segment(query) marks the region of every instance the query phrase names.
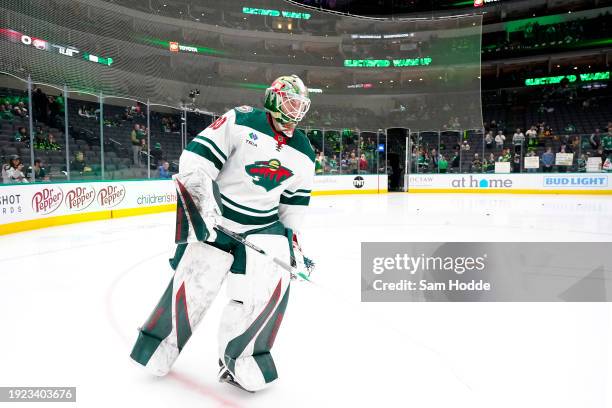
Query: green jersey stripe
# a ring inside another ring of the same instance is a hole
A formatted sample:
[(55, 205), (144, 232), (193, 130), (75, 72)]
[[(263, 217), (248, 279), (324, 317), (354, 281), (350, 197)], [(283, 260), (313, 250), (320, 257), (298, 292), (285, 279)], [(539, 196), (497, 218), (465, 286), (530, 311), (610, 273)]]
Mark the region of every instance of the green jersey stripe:
[(289, 195), (284, 193), (283, 192), (282, 197), (288, 198), (299, 197), (310, 197), (310, 194), (308, 193), (296, 193), (292, 195)]
[(225, 163), (226, 160), (217, 152), (213, 146), (206, 141), (202, 139), (195, 138), (193, 141), (194, 143), (198, 143), (203, 145), (209, 148), (209, 149), (217, 158), (220, 162)]
[(208, 147), (200, 143), (194, 142), (193, 141), (187, 145), (186, 150), (195, 153), (211, 162), (216, 168), (220, 171), (223, 166), (223, 164), (216, 155), (214, 155)]
[(290, 205), (298, 205), (307, 206), (309, 205), (310, 197), (306, 197), (300, 196), (289, 197), (281, 196), (280, 201), (281, 204)]
[(244, 225), (263, 225), (270, 224), (279, 220), (278, 214), (274, 214), (269, 216), (257, 216), (247, 215), (237, 211), (225, 205), (224, 204), (222, 212), (223, 217), (231, 221)]
[(227, 155), (225, 155), (221, 149), (210, 139), (204, 136), (200, 135), (195, 137), (197, 138), (196, 139), (202, 140), (208, 142), (224, 160), (227, 160)]
[[(282, 193), (283, 195), (288, 196), (292, 196), (299, 193), (304, 193), (310, 195), (311, 191), (312, 190), (301, 189), (299, 189), (295, 191), (289, 191), (287, 190)], [(305, 194), (300, 194), (303, 195)]]
[(229, 204), (240, 209), (251, 212), (259, 214), (268, 214), (273, 212), (277, 212), (278, 208), (278, 206), (268, 210), (260, 210), (245, 206), (237, 203), (230, 199), (226, 196), (222, 194), (221, 193), (222, 200), (224, 200)]

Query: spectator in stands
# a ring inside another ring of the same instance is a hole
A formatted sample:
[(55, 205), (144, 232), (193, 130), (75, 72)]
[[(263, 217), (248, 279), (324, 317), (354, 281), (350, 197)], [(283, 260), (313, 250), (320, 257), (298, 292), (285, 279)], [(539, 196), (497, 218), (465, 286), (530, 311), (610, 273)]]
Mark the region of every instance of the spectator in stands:
[(506, 138), (502, 131), (500, 129), (495, 137), (496, 147), (498, 149), (503, 149)]
[(510, 148), (504, 148), (502, 151), (502, 152), (497, 161), (500, 162), (511, 162), (512, 156), (512, 155), (510, 152)]
[(521, 158), (522, 154), (518, 153), (515, 153), (512, 160), (512, 172), (516, 173), (520, 173), (521, 171)]
[(163, 158), (163, 152), (162, 148), (161, 143), (157, 142), (154, 146), (152, 150), (151, 148), (150, 154), (152, 157), (152, 162), (151, 164), (152, 168), (157, 168), (162, 164)]
[(569, 134), (576, 133), (576, 127), (572, 124), (568, 124), (564, 129), (565, 132)]
[(13, 139), (16, 142), (25, 142), (29, 141), (29, 136), (27, 133), (27, 129), (23, 126), (18, 128), (17, 132), (15, 132)]
[(126, 107), (124, 111), (124, 119), (127, 120), (133, 120), (133, 111), (132, 107)]
[(337, 173), (338, 169), (338, 165), (337, 156), (336, 154), (333, 154), (331, 158), (329, 159), (328, 163), (324, 162), (324, 165), (328, 164), (328, 171), (331, 173)]
[(50, 132), (48, 135), (47, 141), (44, 145), (44, 150), (53, 151), (61, 151), (61, 147), (57, 142), (54, 134)]
[(451, 171), (454, 172), (458, 172), (460, 167), (460, 151), (459, 149), (455, 149), (454, 155), (451, 161)]
[(315, 175), (318, 175), (323, 174), (324, 170), (324, 156), (322, 151), (318, 151), (315, 158)]
[(552, 172), (555, 160), (555, 156), (552, 152), (552, 148), (551, 147), (547, 147), (546, 152), (542, 154), (541, 159), (540, 157), (543, 172)]
[(610, 127), (607, 133), (603, 136), (601, 140), (601, 144), (603, 149), (603, 153), (606, 159), (612, 155), (612, 127)]
[(495, 140), (494, 141), (493, 133), (492, 131), (488, 131), (485, 136), (485, 145), (487, 150), (491, 149)]
[(12, 121), (13, 119), (13, 114), (11, 110), (9, 109), (7, 109), (7, 105), (3, 104), (0, 104), (0, 119), (3, 120)]
[(34, 139), (35, 145), (34, 144), (35, 149), (42, 150), (44, 150), (48, 142), (48, 138), (47, 134), (45, 134), (41, 126), (37, 126), (35, 133)]
[(90, 119), (91, 118), (96, 118), (96, 114), (92, 111), (92, 109), (84, 105), (79, 108), (78, 113), (79, 116)]
[(490, 153), (488, 158), (487, 158), (483, 164), (483, 172), (490, 173), (494, 172), (495, 164), (495, 157), (494, 153)]
[(48, 123), (48, 117), (49, 103), (47, 95), (43, 92), (41, 88), (36, 88), (32, 97), (33, 106), (34, 114), (34, 119), (44, 123)]
[(467, 140), (464, 140), (460, 148), (461, 148), (461, 150), (465, 152), (470, 151), (470, 146)]
[(475, 153), (472, 162), (472, 167), (471, 172), (478, 173), (482, 172), (483, 163), (481, 161), (478, 153)]
[(531, 126), (525, 133), (525, 135), (528, 139), (537, 138), (537, 134), (538, 134), (536, 126)]
[(602, 166), (606, 159), (606, 158), (603, 152), (603, 148), (600, 146), (600, 147), (595, 153), (593, 156), (593, 157), (597, 157), (601, 158)]
[(369, 168), (368, 160), (366, 158), (365, 154), (362, 153), (360, 156), (359, 161), (359, 172), (363, 174), (368, 172)]
[(348, 169), (350, 174), (357, 174), (358, 172), (358, 160), (356, 156), (355, 152), (351, 152), (348, 161), (347, 159), (347, 163)]
[(587, 157), (585, 154), (581, 154), (579, 158), (577, 160), (577, 172), (586, 172), (587, 162)]
[(419, 172), (424, 173), (429, 171), (429, 158), (427, 152), (422, 147), (419, 151), (417, 162), (418, 170)]
[(517, 127), (516, 131), (513, 136), (512, 141), (512, 142), (514, 146), (514, 151), (517, 153), (521, 153), (522, 151), (525, 140), (525, 136), (519, 127), (518, 129)]
[(417, 147), (413, 146), (410, 156), (410, 164), (411, 162), (410, 172), (417, 172), (418, 165), (419, 155), (417, 152)]
[(3, 183), (7, 184), (10, 183), (27, 183), (28, 181), (23, 172), (24, 167), (19, 156), (17, 155), (11, 155), (7, 163), (2, 166), (2, 173)]
[(139, 117), (141, 118), (145, 118), (144, 112), (143, 112), (141, 107), (139, 103), (137, 103), (135, 107), (134, 105), (132, 108), (133, 116)]
[(430, 154), (431, 164), (433, 169), (436, 169), (437, 172), (438, 166), (439, 156), (440, 156), (435, 148), (432, 148)]
[(170, 125), (170, 121), (168, 117), (163, 117), (161, 123), (162, 131), (165, 133), (169, 133), (171, 129)]
[(76, 172), (82, 175), (92, 172), (92, 168), (87, 165), (83, 151), (77, 151), (73, 160), (71, 161), (70, 166), (72, 172)]
[(135, 123), (133, 127), (130, 136), (132, 146), (133, 160), (133, 165), (140, 166), (139, 156), (141, 148), (141, 141), (144, 136), (139, 124)]
[(168, 161), (164, 160), (163, 160), (161, 165), (160, 165), (158, 169), (159, 171), (159, 178), (164, 179), (170, 179), (172, 176), (169, 170), (169, 165)]
[(580, 148), (580, 138), (577, 136), (572, 136), (569, 141), (569, 145), (570, 149), (569, 152), (575, 152), (579, 150)]
[[(49, 181), (49, 177), (48, 177), (45, 169), (42, 165), (42, 161), (39, 159), (35, 159), (33, 168), (34, 178), (35, 182)], [(28, 178), (32, 179), (32, 167), (28, 167), (28, 171), (27, 172)]]
[(446, 173), (448, 168), (448, 162), (445, 156), (444, 155), (440, 155), (438, 159), (438, 172), (441, 173)]
[(13, 105), (13, 114), (18, 117), (22, 118), (26, 118), (27, 117), (27, 113), (28, 111), (23, 101), (19, 101), (14, 107)]
[(50, 96), (48, 97), (49, 103), (49, 126), (54, 127), (58, 127), (59, 121), (58, 122), (60, 112), (62, 107), (58, 102), (54, 96)]
[(179, 131), (177, 123), (174, 121), (173, 117), (169, 116), (162, 118), (162, 130), (167, 133), (172, 132), (177, 132)]
[(593, 150), (598, 150), (601, 145), (602, 141), (600, 130), (599, 128), (596, 128), (594, 132), (590, 136), (589, 141), (591, 146)]
[(528, 130), (527, 130), (525, 135), (527, 139), (527, 144), (528, 148), (536, 148), (538, 145), (538, 132), (536, 126), (530, 126), (532, 127)]
[(143, 139), (140, 140), (140, 157), (144, 159), (142, 161), (143, 163), (147, 161), (148, 151), (148, 149), (147, 140), (143, 138)]

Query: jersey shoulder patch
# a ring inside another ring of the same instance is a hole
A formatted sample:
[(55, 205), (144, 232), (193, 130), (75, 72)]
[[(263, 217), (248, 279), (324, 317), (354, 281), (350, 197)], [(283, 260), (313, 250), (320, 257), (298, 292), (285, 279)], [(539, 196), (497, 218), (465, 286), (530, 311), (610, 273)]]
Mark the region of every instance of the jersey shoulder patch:
[(253, 112), (254, 108), (250, 106), (246, 105), (245, 105), (234, 108), (239, 112), (244, 113), (249, 113)]

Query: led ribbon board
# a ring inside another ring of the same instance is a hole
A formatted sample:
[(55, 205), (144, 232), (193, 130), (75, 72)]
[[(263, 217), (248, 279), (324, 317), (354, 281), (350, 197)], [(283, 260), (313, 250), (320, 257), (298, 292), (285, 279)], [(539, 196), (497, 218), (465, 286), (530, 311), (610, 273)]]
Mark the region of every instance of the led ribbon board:
[(222, 55), (227, 54), (223, 51), (222, 51), (197, 45), (190, 45), (180, 44), (179, 42), (159, 39), (147, 37), (141, 37), (140, 40), (148, 44), (149, 44), (165, 48), (174, 53), (185, 52), (196, 54), (205, 54)]
[(180, 51), (195, 53), (199, 52), (197, 47), (193, 46), (189, 46), (180, 44), (177, 42), (169, 42), (169, 51), (178, 53)]
[[(26, 35), (11, 29), (0, 29), (0, 37), (6, 38), (12, 42), (17, 42), (27, 46), (31, 46), (37, 49), (54, 53), (58, 53), (70, 57), (74, 57), (81, 52), (77, 48), (70, 46), (54, 44), (42, 39)], [(104, 65), (109, 66), (114, 62), (112, 58), (101, 57), (85, 52), (81, 54), (84, 60), (97, 63)]]
[(298, 19), (309, 20), (312, 14), (300, 12), (282, 11), (271, 9), (263, 9), (257, 8), (243, 7), (242, 11), (244, 14), (257, 15), (276, 17), (280, 17)]
[(380, 68), (383, 67), (398, 67), (421, 66), (429, 66), (432, 62), (432, 58), (428, 57), (422, 58), (404, 59), (382, 60), (372, 60), (368, 59), (360, 60), (344, 60), (344, 66), (347, 67)]
[(387, 34), (383, 35), (377, 34), (352, 34), (351, 37), (353, 39), (389, 39), (408, 38), (415, 37), (415, 33), (399, 33), (397, 34)]
[(530, 78), (525, 80), (525, 86), (535, 86), (555, 84), (559, 84), (562, 80), (567, 79), (571, 83), (578, 82), (576, 81), (586, 82), (602, 80), (610, 80), (610, 71), (605, 72), (589, 73), (583, 73), (576, 75), (571, 74), (558, 76), (548, 77)]
[[(482, 7), (486, 5), (487, 4), (500, 2), (502, 0), (474, 0), (473, 5), (475, 7)], [(467, 1), (463, 3), (470, 3), (470, 1)]]

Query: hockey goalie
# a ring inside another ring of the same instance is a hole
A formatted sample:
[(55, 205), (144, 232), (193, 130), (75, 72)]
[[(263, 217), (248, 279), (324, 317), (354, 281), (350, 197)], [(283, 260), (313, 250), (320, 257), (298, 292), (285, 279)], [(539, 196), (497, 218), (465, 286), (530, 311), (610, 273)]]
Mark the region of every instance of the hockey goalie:
[[(304, 133), (296, 128), (310, 107), (309, 91), (297, 75), (279, 77), (265, 92), (264, 110), (243, 105), (225, 113), (190, 142), (180, 157), (180, 172), (173, 177), (178, 197), (176, 220), (176, 251), (170, 262), (174, 276), (149, 318), (142, 326), (130, 357), (155, 375), (162, 376), (168, 372), (216, 297), (223, 282), (227, 280), (228, 303), (223, 310), (218, 333), (219, 380), (252, 392), (263, 389), (275, 381), (278, 376), (271, 351), (288, 303), (291, 273), (270, 260), (276, 258), (293, 267), (296, 275), (303, 276), (309, 275), (299, 243), (298, 234), (303, 214), (309, 203), (314, 174), (314, 151)], [(235, 234), (266, 252), (266, 257), (236, 240)]]

